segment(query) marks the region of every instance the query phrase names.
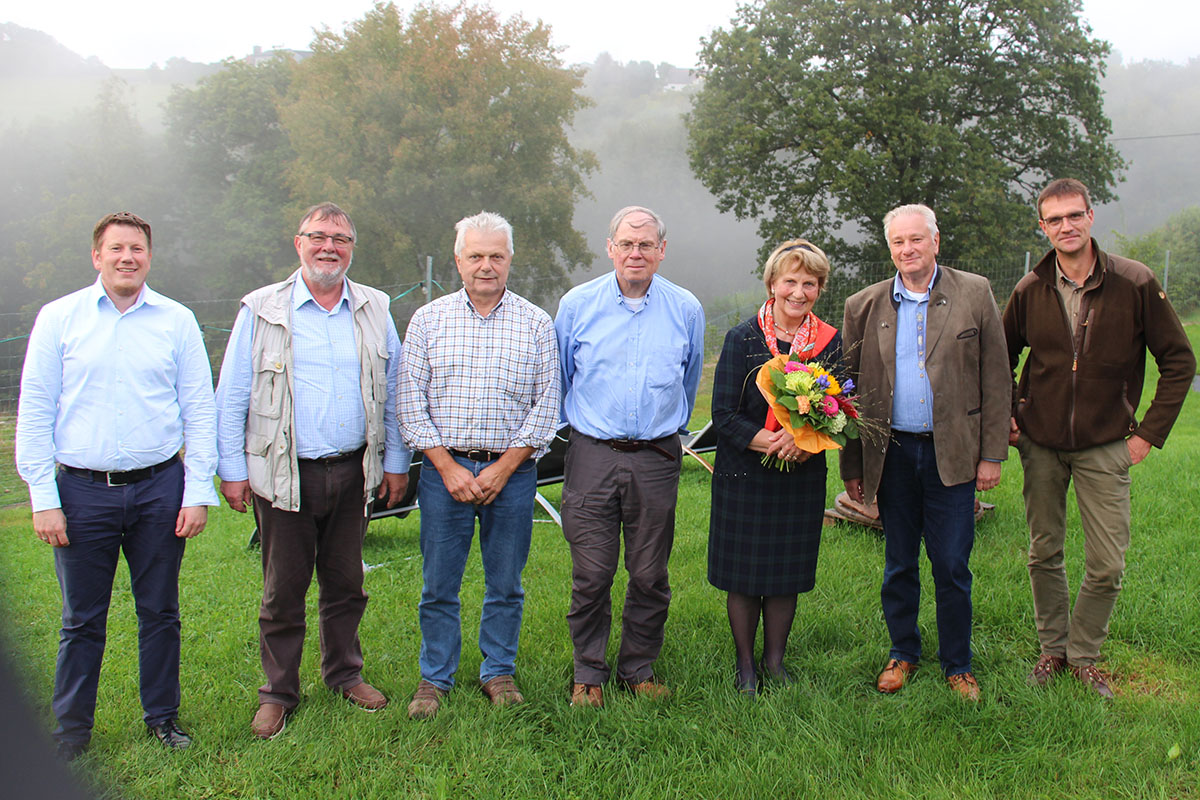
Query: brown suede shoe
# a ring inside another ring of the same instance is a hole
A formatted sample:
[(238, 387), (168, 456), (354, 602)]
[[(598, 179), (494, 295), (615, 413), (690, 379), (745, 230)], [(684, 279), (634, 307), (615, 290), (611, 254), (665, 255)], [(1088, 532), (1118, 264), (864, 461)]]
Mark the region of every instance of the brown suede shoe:
[(1064, 657), (1047, 654), (1042, 654), (1034, 668), (1027, 677), (1027, 683), (1031, 686), (1046, 686), (1056, 674), (1066, 669), (1066, 661)]
[(431, 719), (438, 713), (441, 699), (448, 693), (426, 680), (422, 679), (419, 683), (413, 698), (408, 707), (408, 716), (413, 719)]
[(1070, 668), (1075, 677), (1101, 697), (1107, 700), (1114, 700), (1114, 694), (1109, 686), (1105, 677), (1094, 665), (1072, 665)]
[(366, 682), (362, 682), (348, 689), (341, 690), (342, 696), (361, 709), (370, 713), (380, 710), (387, 706), (388, 700), (385, 695)]
[(955, 690), (963, 699), (973, 702), (978, 702), (980, 698), (980, 690), (977, 680), (971, 672), (966, 672), (949, 676), (947, 680), (951, 688)]
[(481, 684), (481, 690), (489, 699), (493, 705), (503, 706), (520, 704), (524, 702), (524, 698), (517, 688), (513, 675), (500, 675), (492, 678)]
[(905, 684), (908, 678), (916, 669), (917, 665), (913, 663), (893, 658), (889, 660), (886, 666), (877, 677), (877, 690), (882, 693), (894, 693), (900, 690)]
[(286, 719), (288, 711), (283, 705), (275, 703), (261, 703), (252, 721), (252, 731), (256, 737), (266, 740), (273, 739), (283, 731), (286, 725)]
[(573, 707), (582, 707), (601, 708), (604, 704), (602, 687), (598, 685), (579, 683), (573, 683), (570, 705)]
[(639, 682), (623, 682), (624, 687), (636, 696), (654, 700), (664, 700), (670, 697), (671, 693), (670, 689), (659, 681), (654, 675), (647, 679)]

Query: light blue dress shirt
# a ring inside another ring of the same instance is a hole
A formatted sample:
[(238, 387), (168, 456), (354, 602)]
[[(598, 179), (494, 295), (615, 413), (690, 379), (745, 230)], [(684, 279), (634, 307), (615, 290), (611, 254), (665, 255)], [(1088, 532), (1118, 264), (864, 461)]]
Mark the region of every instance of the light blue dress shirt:
[[(317, 304), (302, 277), (297, 275), (292, 294), (293, 404), (297, 458), (307, 459), (323, 458), (353, 451), (366, 444), (365, 415), (360, 384), (360, 364), (348, 287), (343, 280), (342, 296), (331, 311)], [(227, 482), (248, 479), (244, 443), (252, 380), (252, 345), (255, 321), (244, 304), (235, 320), (217, 389), (219, 476)], [(384, 409), (385, 445), (384, 472), (406, 474), (412, 457), (400, 437), (395, 405), (395, 389), (400, 359), (400, 341), (390, 313), (387, 320), (388, 363), (387, 367), (388, 393)]]
[(193, 312), (144, 285), (135, 303), (123, 313), (116, 309), (98, 278), (93, 285), (53, 301), (42, 308), (31, 332), (22, 375), (15, 443), (18, 472), (29, 485), (33, 512), (61, 507), (55, 476), (55, 462), (74, 467), (108, 472), (134, 470), (158, 464), (177, 454), (186, 441), (183, 506), (218, 505), (212, 479), (216, 465), (216, 426), (210, 365)]
[(702, 306), (693, 294), (656, 274), (640, 307), (636, 312), (625, 303), (614, 271), (571, 289), (561, 300), (555, 322), (562, 373), (564, 419), (576, 430), (594, 438), (652, 440), (683, 432), (692, 414), (703, 361), (705, 319)]
[[(898, 272), (894, 279), (893, 298), (899, 303), (896, 333), (895, 374), (891, 428), (913, 433), (931, 433), (933, 429), (932, 389), (925, 366), (928, 324), (929, 291), (919, 294), (907, 290)], [(936, 281), (938, 273), (936, 264), (930, 286)]]

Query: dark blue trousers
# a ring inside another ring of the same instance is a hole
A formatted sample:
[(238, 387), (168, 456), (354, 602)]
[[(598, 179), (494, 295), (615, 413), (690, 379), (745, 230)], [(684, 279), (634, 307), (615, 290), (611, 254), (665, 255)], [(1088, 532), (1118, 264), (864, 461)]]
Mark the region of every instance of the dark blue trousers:
[(920, 546), (923, 537), (934, 580), (940, 660), (945, 676), (971, 671), (972, 577), (968, 563), (974, 540), (974, 481), (946, 487), (939, 478), (933, 439), (893, 431), (878, 491), (878, 504), (885, 537), (885, 566), (881, 592), (882, 606), (892, 643), (890, 657), (915, 663), (921, 659), (921, 639), (917, 624), (920, 599), (919, 560)]
[(145, 722), (152, 726), (176, 717), (179, 705), (180, 625), (178, 597), (178, 579), (186, 540), (175, 536), (175, 527), (183, 496), (184, 469), (180, 462), (149, 478), (129, 486), (113, 487), (60, 471), (56, 480), (67, 525), (68, 547), (54, 549), (55, 564), (63, 599), (62, 621), (52, 708), (59, 722), (53, 736), (62, 742), (87, 743), (91, 736), (101, 663), (106, 640), (106, 622), (119, 552), (123, 550), (130, 570), (132, 592), (138, 619), (140, 690)]

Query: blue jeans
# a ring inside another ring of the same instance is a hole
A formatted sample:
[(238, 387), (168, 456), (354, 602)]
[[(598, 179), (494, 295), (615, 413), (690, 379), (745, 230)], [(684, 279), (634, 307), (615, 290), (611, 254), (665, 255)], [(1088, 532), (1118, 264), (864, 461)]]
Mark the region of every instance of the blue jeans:
[(62, 620), (52, 708), (59, 722), (53, 736), (60, 741), (86, 745), (91, 737), (112, 587), (120, 551), (125, 552), (138, 621), (140, 692), (145, 722), (153, 727), (177, 716), (180, 699), (180, 622), (178, 598), (178, 579), (186, 541), (174, 534), (183, 494), (184, 469), (180, 462), (149, 478), (128, 486), (112, 487), (61, 471), (56, 477), (70, 545), (54, 549), (55, 566), (63, 598)]
[(881, 592), (882, 607), (892, 643), (890, 657), (917, 664), (921, 655), (921, 639), (917, 624), (920, 596), (918, 558), (923, 537), (935, 585), (939, 655), (945, 676), (972, 671), (970, 642), (972, 618), (970, 556), (974, 538), (974, 481), (946, 487), (939, 478), (933, 440), (893, 431), (878, 491), (878, 504), (885, 537), (885, 566)]
[[(419, 620), (422, 636), (419, 663), (422, 678), (445, 690), (452, 688), (461, 653), (462, 640), (459, 592), (478, 517), (480, 545), (485, 581), (485, 592), (478, 638), (483, 660), (479, 671), (482, 683), (496, 676), (514, 674), (524, 599), (521, 576), (530, 548), (537, 466), (532, 458), (516, 470), (494, 501), (487, 505), (457, 502), (448, 492), (438, 471), (427, 460), (423, 463), (419, 478), (420, 534), (424, 585), (419, 606)], [(477, 476), (488, 464), (455, 457), (456, 462)]]

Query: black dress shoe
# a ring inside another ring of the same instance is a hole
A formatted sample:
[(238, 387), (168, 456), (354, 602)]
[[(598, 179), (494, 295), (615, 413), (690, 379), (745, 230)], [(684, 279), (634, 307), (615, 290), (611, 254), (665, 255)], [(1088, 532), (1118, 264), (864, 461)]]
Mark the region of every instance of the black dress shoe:
[(752, 699), (756, 697), (761, 689), (761, 679), (757, 672), (753, 672), (748, 675), (744, 675), (741, 671), (735, 669), (735, 685), (739, 694)]
[(165, 747), (182, 750), (188, 748), (192, 742), (191, 738), (179, 725), (177, 719), (170, 719), (156, 726), (150, 726), (150, 730)]
[(56, 748), (56, 757), (61, 761), (65, 763), (69, 763), (84, 753), (88, 746), (87, 742), (58, 741)]
[(778, 669), (772, 669), (765, 664), (760, 665), (762, 673), (768, 683), (774, 684), (780, 686), (786, 686), (793, 683), (793, 679), (785, 665), (781, 663)]

